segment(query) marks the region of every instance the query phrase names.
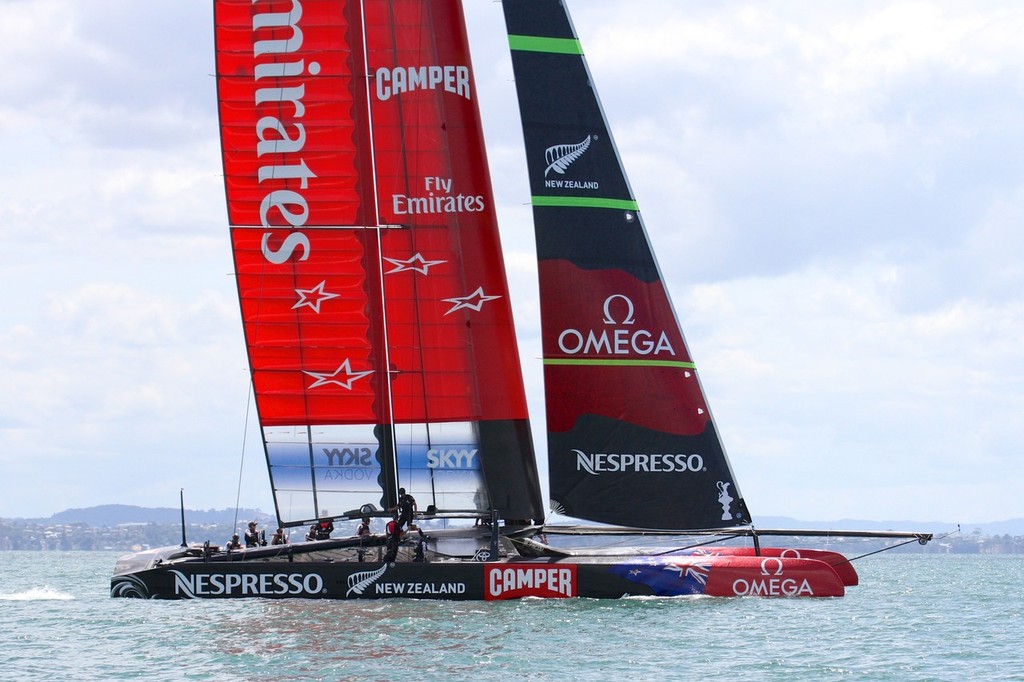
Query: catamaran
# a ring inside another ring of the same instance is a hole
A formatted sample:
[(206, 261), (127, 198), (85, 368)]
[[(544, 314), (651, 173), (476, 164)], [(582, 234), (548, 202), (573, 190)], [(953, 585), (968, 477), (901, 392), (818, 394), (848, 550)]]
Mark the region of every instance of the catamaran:
[[(160, 599), (234, 597), (510, 599), (522, 597), (725, 596), (841, 596), (858, 578), (845, 556), (826, 550), (761, 547), (762, 536), (796, 532), (756, 530), (726, 453), (663, 280), (564, 0), (503, 0), (526, 150), (538, 260), (551, 510), (558, 516), (601, 525), (557, 526), (548, 522), (536, 461), (462, 7), (459, 0), (215, 0), (216, 69), (225, 189), (245, 342), (279, 526), (290, 528), (365, 518), (390, 519), (404, 487), (420, 505), (393, 558), (384, 556), (384, 533), (229, 550), (204, 542), (150, 550), (121, 558), (112, 577), (111, 595)], [(593, 537), (682, 535), (753, 539), (749, 546), (700, 543), (649, 550), (587, 544)], [(930, 535), (894, 532), (891, 536), (926, 542)], [(557, 542), (578, 535), (577, 548)]]

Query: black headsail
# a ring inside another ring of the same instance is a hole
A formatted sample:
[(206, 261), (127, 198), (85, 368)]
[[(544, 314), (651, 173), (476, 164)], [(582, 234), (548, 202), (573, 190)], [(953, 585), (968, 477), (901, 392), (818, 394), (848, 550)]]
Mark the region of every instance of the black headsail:
[(644, 528), (711, 529), (750, 523), (750, 517), (732, 473), (626, 177), (565, 4), (558, 0), (503, 0), (527, 152), (539, 264), (551, 495), (554, 508), (572, 517)]

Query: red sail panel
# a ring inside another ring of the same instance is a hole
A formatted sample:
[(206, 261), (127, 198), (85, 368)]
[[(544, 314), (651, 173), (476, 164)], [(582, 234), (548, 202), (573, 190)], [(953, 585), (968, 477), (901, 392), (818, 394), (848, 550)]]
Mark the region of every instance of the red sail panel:
[(416, 0), (370, 0), (365, 3), (367, 58), (371, 77), (370, 100), (380, 222), (406, 227), (383, 234), (386, 308), (394, 410), (396, 422), (525, 419), (527, 415), (496, 220), (460, 3)]
[(571, 430), (581, 414), (590, 414), (628, 422), (649, 429), (681, 435), (702, 434), (710, 417), (684, 341), (661, 280), (644, 282), (621, 270), (582, 270), (566, 260), (543, 260), (539, 265), (542, 290), (561, 293), (559, 297), (547, 296), (542, 301), (542, 320), (548, 424), (550, 431), (563, 432)]
[(375, 218), (366, 111), (362, 32), (357, 5), (321, 0), (218, 0), (215, 4), (219, 112), (229, 220), (234, 227), (232, 235), (244, 327), (261, 423), (265, 426), (309, 424), (375, 423), (380, 409), (375, 387), (377, 358), (369, 349), (374, 330), (370, 321), (368, 275), (376, 270), (376, 254), (366, 252), (364, 231), (314, 229), (318, 226), (361, 226)]
[(393, 504), (396, 487), (403, 484), (425, 504), (458, 499), (460, 506), (497, 504), (514, 518), (541, 518), (542, 512), (510, 306), (460, 3), (455, 0), (215, 0), (218, 87), (225, 182), (246, 342), (279, 518), (292, 523), (367, 502)]
[(371, 345), (371, 325), (367, 314), (365, 232), (319, 229), (304, 230), (311, 245), (307, 258), (287, 268), (267, 262), (263, 253), (263, 228), (233, 228), (232, 237), (241, 309), (262, 425), (373, 423), (375, 419), (375, 367)]
[(278, 225), (291, 227), (366, 224), (373, 220), (368, 131), (365, 125), (365, 74), (358, 4), (328, 0), (216, 0), (215, 7), (217, 69), (222, 145), (229, 220), (232, 225)]
[[(239, 286), (261, 417), (265, 425), (453, 421), (527, 418), (509, 300), (460, 4), (452, 2), (370, 0), (360, 3), (314, 0), (299, 2), (216, 2), (220, 107), (229, 217), (234, 226), (262, 226), (249, 235), (236, 229), (236, 261), (252, 281)], [(354, 227), (347, 238), (313, 226)], [(321, 395), (354, 390), (350, 400)], [(301, 303), (312, 296), (324, 297), (319, 307)]]
[(476, 397), (476, 380), (473, 374), (474, 364), (468, 350), (469, 336), (463, 315), (446, 316), (445, 312), (454, 306), (444, 300), (461, 294), (462, 278), (458, 270), (458, 255), (450, 244), (448, 228), (417, 227), (413, 230), (393, 231), (384, 235), (384, 258), (390, 258), (385, 267), (390, 367), (392, 371), (391, 388), (395, 422), (465, 421), (480, 419), (481, 411)]

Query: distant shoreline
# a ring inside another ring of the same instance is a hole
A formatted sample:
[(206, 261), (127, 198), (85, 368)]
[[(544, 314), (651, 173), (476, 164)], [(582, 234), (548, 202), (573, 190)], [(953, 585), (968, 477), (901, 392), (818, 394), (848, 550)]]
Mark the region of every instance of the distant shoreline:
[[(131, 552), (146, 548), (181, 544), (181, 510), (170, 508), (148, 508), (125, 505), (104, 505), (83, 509), (70, 509), (45, 519), (16, 519), (0, 518), (0, 551), (76, 551), (105, 550)], [(900, 522), (881, 522), (846, 520), (834, 522), (805, 522), (785, 517), (758, 517), (754, 527), (817, 530), (905, 530), (935, 533), (936, 539), (923, 547), (915, 541), (896, 550), (903, 553), (956, 554), (1024, 554), (1024, 519), (985, 524), (964, 525), (958, 533), (955, 524)], [(255, 520), (260, 528), (273, 530), (277, 520), (261, 510), (186, 510), (186, 535), (189, 543), (223, 544), (250, 521)], [(850, 555), (864, 554), (888, 546), (897, 545), (899, 541), (865, 540), (838, 537), (794, 538), (782, 537), (761, 539), (763, 545), (827, 548)], [(304, 535), (302, 528), (292, 528), (292, 541), (300, 540)], [(339, 525), (339, 536), (355, 529)]]
[[(0, 523), (73, 524), (82, 523), (94, 526), (115, 526), (123, 524), (180, 524), (181, 509), (169, 507), (146, 507), (118, 504), (108, 504), (84, 508), (71, 508), (46, 517), (0, 517)], [(845, 519), (825, 521), (806, 521), (784, 516), (758, 515), (754, 518), (754, 528), (829, 530), (901, 530), (929, 532), (937, 535), (956, 531), (958, 522), (893, 520), (877, 521), (857, 519)], [(262, 525), (276, 523), (274, 515), (258, 509), (227, 509), (185, 510), (186, 524), (210, 525), (230, 524), (236, 520), (255, 520)], [(977, 532), (987, 536), (1024, 535), (1024, 517), (1001, 521), (974, 523), (959, 523), (961, 533), (970, 534)]]

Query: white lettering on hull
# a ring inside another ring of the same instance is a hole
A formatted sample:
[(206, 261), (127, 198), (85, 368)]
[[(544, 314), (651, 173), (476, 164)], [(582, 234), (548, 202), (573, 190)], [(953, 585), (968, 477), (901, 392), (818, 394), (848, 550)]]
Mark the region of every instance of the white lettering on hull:
[(759, 579), (738, 579), (734, 581), (732, 586), (733, 592), (736, 596), (759, 596), (768, 597), (777, 596), (784, 597), (807, 596), (814, 596), (813, 590), (806, 579), (798, 580), (791, 578), (773, 578)]
[(488, 575), (487, 593), (494, 598), (500, 598), (507, 593), (518, 592), (525, 590), (552, 594), (568, 597), (574, 597), (574, 589), (573, 573), (569, 568), (559, 567), (546, 568), (528, 567), (512, 567), (491, 570)]
[(374, 585), (375, 593), (379, 595), (396, 596), (463, 594), (467, 591), (466, 584), (457, 582), (441, 583), (427, 583), (406, 582), (402, 583), (378, 583)]
[(319, 574), (282, 573), (197, 573), (189, 575), (177, 570), (170, 570), (175, 579), (174, 590), (176, 595), (192, 598), (246, 596), (316, 596), (324, 592), (324, 580)]

